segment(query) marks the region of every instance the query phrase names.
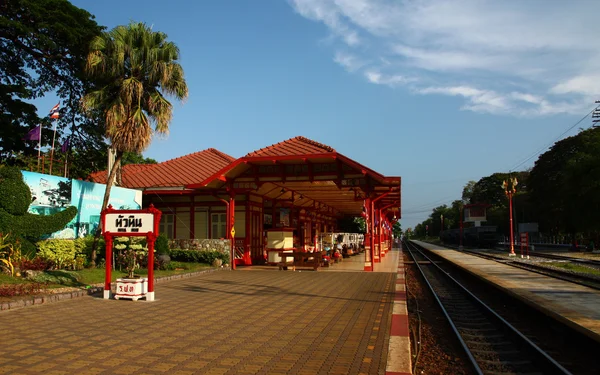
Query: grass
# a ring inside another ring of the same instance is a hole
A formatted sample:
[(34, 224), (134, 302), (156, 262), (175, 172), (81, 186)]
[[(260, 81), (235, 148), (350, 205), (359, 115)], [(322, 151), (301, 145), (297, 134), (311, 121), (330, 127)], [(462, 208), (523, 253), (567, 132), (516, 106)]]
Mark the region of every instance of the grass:
[(592, 274), (593, 275), (600, 276), (600, 270), (581, 265), (575, 263), (561, 262), (543, 262), (542, 265), (544, 265), (556, 267), (571, 271), (582, 273)]
[[(73, 287), (83, 287), (90, 285), (103, 283), (105, 279), (105, 268), (89, 268), (78, 271), (56, 270), (50, 271), (46, 271), (38, 275), (33, 281), (42, 283), (46, 283), (48, 288)], [(211, 266), (201, 263), (193, 263), (171, 262), (176, 269), (170, 270), (154, 270), (154, 277), (168, 276), (199, 271), (211, 268)], [(12, 277), (4, 274), (0, 274), (0, 285), (11, 284), (23, 284), (33, 282), (20, 277)], [(111, 280), (114, 281), (118, 278), (128, 276), (126, 271), (113, 270), (111, 273)], [(147, 269), (137, 269), (135, 275), (147, 276)]]

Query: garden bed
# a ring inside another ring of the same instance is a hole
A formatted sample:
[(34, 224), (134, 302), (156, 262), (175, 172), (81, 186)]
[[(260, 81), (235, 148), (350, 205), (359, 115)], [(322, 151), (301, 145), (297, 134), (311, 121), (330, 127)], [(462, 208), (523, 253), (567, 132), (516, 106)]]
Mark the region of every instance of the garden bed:
[[(0, 275), (0, 288), (21, 288), (31, 286), (36, 283), (44, 285), (38, 293), (23, 295), (0, 295), (0, 310), (13, 309), (29, 305), (46, 303), (66, 299), (74, 298), (103, 291), (105, 269), (100, 268), (69, 271), (61, 270), (41, 272), (33, 281), (19, 277), (12, 277), (5, 275)], [(213, 271), (219, 269), (229, 269), (227, 268), (217, 268), (201, 263), (183, 263), (177, 265), (177, 269), (169, 270), (155, 270), (154, 275), (158, 282), (175, 279), (182, 277), (195, 275), (200, 273)], [(118, 278), (126, 276), (127, 271), (114, 270), (111, 278), (113, 282)], [(147, 269), (139, 269), (135, 272), (141, 276), (147, 276)]]

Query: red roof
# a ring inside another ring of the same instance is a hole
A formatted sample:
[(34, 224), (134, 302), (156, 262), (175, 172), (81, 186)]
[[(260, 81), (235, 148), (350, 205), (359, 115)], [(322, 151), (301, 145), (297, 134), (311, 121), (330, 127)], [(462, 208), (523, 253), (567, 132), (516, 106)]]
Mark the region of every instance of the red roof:
[[(156, 164), (144, 164), (124, 165), (122, 172), (122, 187), (132, 188), (173, 187), (178, 187), (203, 181), (219, 170), (232, 163), (236, 159), (213, 148), (208, 149)], [(107, 179), (107, 171), (101, 171), (90, 174), (90, 180), (100, 183), (106, 183)]]
[(321, 154), (336, 152), (332, 147), (320, 143), (301, 136), (295, 137), (249, 153), (244, 157), (258, 157), (273, 156), (296, 155)]

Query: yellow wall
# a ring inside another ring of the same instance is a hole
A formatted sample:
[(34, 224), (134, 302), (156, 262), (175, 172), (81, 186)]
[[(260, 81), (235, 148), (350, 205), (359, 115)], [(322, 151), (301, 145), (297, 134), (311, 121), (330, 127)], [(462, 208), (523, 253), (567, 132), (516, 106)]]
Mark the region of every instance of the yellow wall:
[(194, 230), (196, 239), (204, 239), (208, 238), (208, 215), (206, 211), (196, 211), (195, 214)]
[(245, 231), (246, 227), (245, 222), (246, 222), (245, 218), (246, 214), (244, 209), (244, 211), (238, 211), (236, 208), (235, 217), (235, 222), (234, 226), (235, 230), (235, 237), (245, 237)]
[(189, 209), (179, 208), (178, 207), (175, 221), (176, 233), (176, 239), (190, 239), (190, 226), (189, 228), (190, 220), (190, 216)]

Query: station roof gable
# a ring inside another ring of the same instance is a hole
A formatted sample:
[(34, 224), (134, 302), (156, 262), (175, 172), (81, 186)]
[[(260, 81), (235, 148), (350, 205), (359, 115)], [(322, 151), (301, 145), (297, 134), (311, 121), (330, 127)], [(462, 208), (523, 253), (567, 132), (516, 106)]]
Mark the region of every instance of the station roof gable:
[[(156, 164), (141, 164), (125, 165), (122, 170), (122, 187), (131, 188), (182, 187), (189, 184), (206, 179), (217, 171), (232, 163), (236, 159), (213, 148), (204, 150)], [(108, 176), (107, 171), (100, 171), (90, 175), (90, 180), (100, 183), (106, 183)]]
[(379, 207), (389, 206), (388, 211), (400, 213), (400, 177), (390, 177), (382, 175), (359, 163), (339, 153), (329, 146), (316, 142), (304, 137), (295, 137), (252, 152), (228, 165), (200, 183), (190, 184), (185, 187), (196, 189), (208, 188), (217, 190), (223, 188), (227, 183), (234, 182), (234, 187), (255, 186), (259, 194), (271, 199), (292, 201), (295, 206), (306, 207), (322, 206), (331, 211), (341, 214), (356, 215), (362, 212), (363, 199), (367, 197), (366, 190), (372, 198), (388, 193), (378, 203)]

